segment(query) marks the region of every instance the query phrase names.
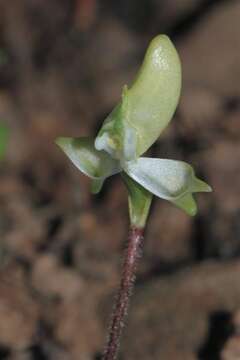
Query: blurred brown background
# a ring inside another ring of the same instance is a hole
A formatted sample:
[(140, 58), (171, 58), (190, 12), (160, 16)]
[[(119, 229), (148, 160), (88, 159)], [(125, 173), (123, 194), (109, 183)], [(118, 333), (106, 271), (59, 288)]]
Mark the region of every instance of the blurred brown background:
[(53, 143), (55, 137), (61, 135), (79, 136), (96, 133), (103, 120), (117, 102), (123, 85), (131, 82), (151, 38), (158, 33), (167, 33), (174, 42), (181, 56), (183, 67), (183, 90), (179, 107), (172, 123), (152, 149), (152, 156), (180, 159), (193, 163), (198, 175), (210, 183), (214, 190), (212, 194), (198, 194), (199, 214), (193, 219), (163, 200), (155, 200), (147, 230), (144, 253), (121, 352), (121, 359), (128, 360), (142, 359), (180, 360), (235, 360), (240, 359), (240, 343), (238, 339), (240, 298), (240, 145), (240, 2), (227, 0), (120, 0), (0, 0), (0, 120), (6, 122), (11, 130), (10, 144), (0, 174), (0, 359), (23, 360), (98, 360), (103, 346), (115, 289), (119, 280), (121, 260), (126, 238), (128, 221), (126, 192), (118, 176), (109, 179), (100, 196), (90, 196), (88, 179), (80, 174)]

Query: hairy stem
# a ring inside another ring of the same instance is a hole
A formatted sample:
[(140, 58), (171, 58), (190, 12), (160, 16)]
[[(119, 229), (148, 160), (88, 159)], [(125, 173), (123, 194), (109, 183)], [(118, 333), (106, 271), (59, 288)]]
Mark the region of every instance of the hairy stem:
[(143, 229), (141, 228), (131, 227), (129, 234), (128, 245), (124, 260), (123, 269), (120, 287), (114, 308), (112, 320), (109, 333), (109, 337), (102, 360), (115, 360), (117, 356), (118, 351), (120, 342), (121, 333), (125, 323), (125, 321), (134, 284), (137, 265), (138, 261), (141, 256), (141, 251), (143, 240)]

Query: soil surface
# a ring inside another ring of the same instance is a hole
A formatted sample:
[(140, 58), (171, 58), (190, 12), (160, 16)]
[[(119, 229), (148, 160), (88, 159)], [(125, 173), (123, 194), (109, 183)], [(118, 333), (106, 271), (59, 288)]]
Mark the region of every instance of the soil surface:
[(199, 211), (195, 218), (191, 218), (164, 200), (155, 199), (147, 228), (144, 250), (120, 355), (121, 360), (240, 360), (240, 221), (240, 41), (240, 2), (236, 0), (163, 0), (124, 1), (96, 0), (18, 0), (4, 1), (0, 3), (0, 121), (6, 122), (11, 132), (7, 152), (0, 169), (0, 359), (18, 360), (96, 360), (101, 358), (116, 288), (119, 282), (123, 252), (128, 230), (127, 195), (120, 178), (116, 176), (107, 181), (101, 195), (91, 196), (89, 180), (75, 169), (53, 142), (58, 135), (73, 136), (94, 135), (107, 115), (119, 99), (123, 85), (130, 83), (140, 64), (147, 45), (152, 37), (159, 33), (167, 33), (173, 40), (180, 54), (183, 67), (183, 88), (180, 104), (171, 124), (152, 148), (152, 156), (180, 159), (193, 164), (197, 174), (212, 186), (214, 193), (197, 195)]

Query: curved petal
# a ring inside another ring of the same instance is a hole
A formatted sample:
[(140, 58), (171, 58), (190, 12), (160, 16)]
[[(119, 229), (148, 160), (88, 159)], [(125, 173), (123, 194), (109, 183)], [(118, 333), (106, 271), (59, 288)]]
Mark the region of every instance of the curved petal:
[[(169, 38), (164, 35), (157, 35), (151, 42), (147, 50), (143, 63), (133, 84), (128, 88), (124, 87), (121, 101), (108, 116), (98, 134), (95, 143), (97, 149), (106, 151), (116, 158), (122, 158), (126, 161), (142, 155), (157, 139), (172, 118), (179, 100), (181, 85), (181, 63), (177, 51)], [(133, 143), (129, 142), (129, 138), (134, 131), (136, 140)]]
[(194, 200), (192, 196), (192, 192), (207, 192), (211, 191), (211, 187), (195, 176), (193, 168), (185, 162), (165, 159), (145, 158), (140, 158), (136, 161), (132, 161), (124, 163), (124, 171), (133, 179), (158, 197), (171, 201), (177, 206), (181, 208), (191, 215), (195, 215), (197, 208)]
[(137, 151), (137, 156), (142, 155), (157, 139), (172, 118), (178, 103), (181, 89), (181, 63), (176, 49), (170, 39), (165, 35), (157, 35), (151, 42), (148, 48), (142, 65), (134, 83), (125, 94), (127, 98), (128, 110), (128, 115), (126, 119), (126, 126), (129, 125), (135, 128), (138, 136)]
[(115, 174), (121, 171), (119, 164), (119, 162), (113, 159), (105, 152), (96, 150), (94, 146), (94, 139), (89, 137), (75, 138), (65, 137), (61, 137), (56, 140), (56, 142), (76, 167), (82, 172), (86, 175), (95, 180), (98, 180), (94, 184), (94, 192), (98, 192), (101, 187), (102, 183), (105, 178)]

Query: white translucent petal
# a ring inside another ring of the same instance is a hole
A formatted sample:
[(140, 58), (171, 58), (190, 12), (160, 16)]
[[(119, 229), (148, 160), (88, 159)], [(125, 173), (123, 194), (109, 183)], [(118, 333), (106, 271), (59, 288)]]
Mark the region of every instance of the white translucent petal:
[(113, 159), (104, 151), (99, 151), (95, 149), (94, 143), (94, 139), (88, 137), (82, 138), (62, 138), (57, 138), (56, 142), (61, 148), (77, 168), (81, 171), (86, 175), (93, 179), (104, 179), (107, 177), (117, 173), (121, 171), (120, 167), (119, 162)]
[(136, 159), (136, 151), (137, 141), (136, 130), (129, 126), (125, 126), (124, 131), (123, 151), (123, 153), (124, 159), (129, 160)]
[(195, 177), (192, 167), (185, 162), (165, 159), (146, 158), (142, 157), (135, 161), (126, 162), (124, 165), (124, 169), (127, 174), (136, 181), (148, 190), (157, 196), (171, 201), (175, 200), (187, 193), (202, 191), (211, 191), (211, 188), (205, 183)]

